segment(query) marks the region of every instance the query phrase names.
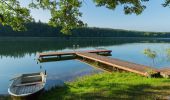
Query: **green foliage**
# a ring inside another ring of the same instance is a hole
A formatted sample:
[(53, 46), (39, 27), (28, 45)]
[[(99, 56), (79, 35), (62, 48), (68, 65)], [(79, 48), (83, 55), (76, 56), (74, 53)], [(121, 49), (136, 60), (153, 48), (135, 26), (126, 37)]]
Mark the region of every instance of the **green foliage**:
[(146, 71), (150, 78), (151, 76), (152, 78), (152, 74), (153, 75), (156, 73), (155, 70), (154, 70), (150, 68), (146, 69)]
[(0, 13), (0, 22), (1, 24), (4, 20), (3, 14), (2, 16)]
[(148, 49), (144, 49), (144, 54), (148, 57), (152, 59), (155, 59), (157, 55), (156, 51), (152, 51), (151, 49), (147, 48)]
[(32, 19), (30, 15), (29, 16), (30, 13), (28, 9), (33, 8), (40, 9), (38, 8), (50, 10), (49, 11), (51, 12), (51, 18), (49, 22), (49, 25), (51, 25), (55, 27), (62, 27), (61, 32), (65, 34), (70, 34), (72, 29), (84, 26), (84, 23), (78, 18), (80, 18), (82, 14), (80, 13), (79, 9), (81, 6), (81, 1), (77, 0), (58, 0), (60, 1), (52, 0), (32, 0), (29, 5), (29, 8), (26, 8), (20, 7), (19, 1), (17, 0), (8, 0), (4, 1), (1, 1), (0, 4), (0, 14), (2, 14), (4, 16), (5, 20), (0, 22), (2, 22), (2, 25), (7, 25), (11, 26), (14, 30), (21, 31), (19, 30), (24, 30), (25, 28), (22, 23), (26, 23), (33, 20)]
[(0, 100), (11, 100), (10, 96), (4, 95), (0, 95)]
[(144, 34), (145, 36), (149, 36), (151, 34), (149, 32), (145, 32)]
[(170, 6), (170, 0), (165, 0), (165, 3), (162, 5), (165, 7)]
[(107, 73), (103, 73), (86, 76), (77, 79), (77, 80), (65, 84), (65, 87), (58, 87), (51, 89), (53, 90), (48, 91), (41, 95), (39, 100), (59, 100), (100, 100), (125, 100), (153, 100), (162, 99), (170, 95), (170, 91), (169, 85), (170, 87), (170, 81), (169, 79), (159, 78), (148, 78), (144, 77), (131, 73), (124, 73), (115, 72), (111, 74)]
[[(84, 26), (83, 22), (78, 18), (82, 16), (82, 15), (79, 10), (79, 7), (80, 9), (82, 3), (77, 0), (60, 0), (60, 2), (58, 2), (58, 5), (54, 5), (53, 9), (52, 7), (51, 10), (51, 14), (52, 18), (50, 19), (49, 24), (50, 25), (57, 27), (57, 26), (61, 26), (62, 28), (61, 32), (65, 34), (69, 34), (71, 33), (70, 29), (71, 30), (75, 28)], [(56, 7), (56, 6), (60, 9), (55, 9)], [(57, 4), (56, 2), (55, 0), (55, 4)]]
[[(154, 60), (157, 56), (157, 55), (156, 51), (154, 51), (148, 48), (144, 49), (144, 52), (143, 52), (145, 55), (153, 60), (153, 67), (155, 62), (154, 61)], [(152, 71), (150, 71), (149, 70), (149, 75), (150, 73), (151, 72), (152, 74)]]
[(113, 9), (114, 10), (117, 6), (122, 5), (124, 6), (124, 13), (126, 14), (130, 14), (134, 13), (138, 15), (142, 13), (142, 11), (146, 8), (143, 4), (142, 6), (142, 2), (150, 1), (148, 0), (93, 0), (97, 5), (98, 6), (104, 6), (109, 9)]
[[(77, 28), (72, 30), (71, 32), (72, 34), (68, 36), (65, 35), (60, 32), (61, 28), (62, 27), (54, 27), (47, 25), (49, 24), (43, 23), (39, 21), (38, 23), (33, 22), (25, 24), (24, 25), (26, 28), (27, 26), (27, 31), (22, 32), (24, 31), (18, 32), (19, 31), (14, 31), (8, 26), (2, 26), (0, 23), (0, 36), (3, 37), (7, 36), (10, 37), (160, 37), (158, 38), (162, 37), (165, 38), (170, 37), (170, 33), (153, 32), (149, 32), (131, 31), (116, 29), (101, 28), (89, 27)], [(147, 35), (144, 33), (148, 33)], [(156, 34), (158, 35), (153, 35)]]
[[(153, 61), (153, 65), (154, 63), (154, 59), (157, 57), (162, 58), (160, 57), (164, 58), (161, 60), (166, 61), (170, 61), (170, 48), (166, 48), (166, 50), (162, 49), (164, 50), (161, 50), (161, 52), (157, 52), (152, 50), (148, 48), (144, 49), (143, 53), (148, 57), (152, 59)], [(153, 72), (149, 70), (146, 72), (151, 72), (151, 73)], [(163, 54), (160, 53), (163, 52)], [(164, 32), (164, 34), (165, 34), (165, 33)], [(164, 55), (164, 53), (165, 53), (165, 54)]]
[[(61, 27), (61, 32), (65, 34), (71, 34), (71, 30), (75, 28), (77, 28), (87, 26), (87, 24), (84, 24), (80, 18), (82, 15), (82, 14), (79, 9), (82, 6), (83, 0), (31, 0), (29, 4), (29, 7), (25, 8), (20, 6), (20, 0), (1, 0), (0, 3), (0, 23), (3, 25), (11, 26), (13, 29), (14, 30), (19, 31), (24, 30), (27, 28), (23, 24), (34, 20), (32, 18), (30, 15), (30, 11), (28, 10), (33, 8), (36, 9), (45, 9), (50, 11), (51, 13), (51, 17), (49, 23), (49, 25), (51, 25), (55, 27)], [(142, 11), (147, 7), (142, 3), (150, 0), (93, 0), (93, 1), (98, 7), (103, 6), (109, 9), (110, 9), (114, 10), (116, 7), (120, 5), (124, 7), (124, 10), (125, 14), (131, 14), (133, 13), (138, 15), (142, 13)], [(165, 7), (169, 5), (170, 4), (170, 0), (165, 0), (165, 4), (163, 6)]]
[(14, 30), (19, 31), (27, 29), (24, 27), (24, 23), (27, 23), (33, 20), (31, 16), (30, 17), (30, 12), (27, 8), (21, 7), (19, 1), (15, 0), (1, 0), (0, 3), (0, 23), (3, 25), (7, 25), (12, 27), (13, 29)]
[(3, 27), (5, 26), (0, 25), (0, 36), (3, 37), (37, 37), (160, 37), (158, 38), (163, 37), (165, 38), (170, 37), (170, 33), (152, 32), (147, 32), (133, 31), (129, 31), (117, 29), (100, 28), (90, 27), (92, 28), (88, 27), (78, 28), (71, 30), (72, 35), (66, 36), (60, 32), (61, 28), (62, 27), (54, 27), (47, 25), (49, 24), (43, 23), (40, 22), (40, 21), (37, 23), (34, 22), (30, 23), (24, 24), (25, 27), (27, 27), (27, 31), (22, 31), (20, 32), (14, 31), (8, 26)]
[(166, 54), (169, 62), (170, 60), (170, 48), (168, 48), (167, 50), (166, 48)]

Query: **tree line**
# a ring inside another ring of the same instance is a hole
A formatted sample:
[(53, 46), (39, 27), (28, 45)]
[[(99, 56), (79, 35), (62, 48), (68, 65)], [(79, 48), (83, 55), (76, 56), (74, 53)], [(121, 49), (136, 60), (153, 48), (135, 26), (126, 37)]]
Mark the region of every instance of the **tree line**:
[[(30, 11), (32, 9), (41, 9), (50, 11), (51, 17), (48, 22), (48, 24), (54, 27), (61, 26), (61, 32), (64, 34), (71, 34), (71, 30), (79, 27), (83, 27), (87, 25), (80, 19), (84, 13), (79, 9), (84, 5), (82, 4), (86, 2), (83, 0), (31, 0), (27, 2), (29, 4), (25, 7), (21, 6), (22, 5), (20, 4), (25, 2), (21, 0), (0, 0), (0, 24), (5, 25), (3, 26), (7, 25), (10, 26), (14, 30), (19, 31), (27, 29), (24, 24), (29, 22), (33, 22), (35, 20), (34, 17), (31, 16)], [(144, 11), (147, 6), (146, 7), (146, 2), (148, 2), (151, 0), (92, 0), (92, 1), (96, 6), (97, 7), (104, 7), (111, 10), (115, 10), (118, 6), (123, 8), (124, 14), (134, 14), (139, 15)], [(160, 4), (164, 7), (169, 7), (170, 5), (170, 0), (162, 0), (164, 1)]]
[(166, 38), (170, 37), (170, 32), (146, 32), (136, 31), (132, 31), (117, 29), (102, 28), (90, 27), (77, 28), (72, 30), (72, 34), (70, 35), (65, 35), (60, 32), (61, 28), (62, 27), (53, 27), (39, 21), (40, 22), (34, 22), (28, 23), (24, 26), (28, 27), (26, 31), (13, 31), (11, 27), (9, 26), (4, 26), (0, 25), (0, 37), (159, 37)]
[(109, 46), (125, 44), (130, 43), (166, 43), (170, 43), (170, 40), (168, 39), (155, 39), (135, 38), (131, 39), (133, 38), (127, 39), (129, 38), (124, 39), (126, 38), (119, 39), (121, 38), (113, 38), (115, 39), (109, 38), (111, 39), (105, 38), (72, 38), (68, 39), (64, 38), (50, 38), (46, 37), (40, 38), (29, 38), (25, 37), (25, 38), (20, 37), (16, 38), (11, 37), (7, 37), (5, 38), (0, 38), (0, 57), (4, 56), (8, 57), (8, 56), (16, 58), (20, 58), (26, 55), (36, 54), (38, 52), (53, 51), (67, 49), (73, 49), (73, 45), (79, 45), (79, 48), (82, 48), (93, 47), (97, 49), (97, 47)]

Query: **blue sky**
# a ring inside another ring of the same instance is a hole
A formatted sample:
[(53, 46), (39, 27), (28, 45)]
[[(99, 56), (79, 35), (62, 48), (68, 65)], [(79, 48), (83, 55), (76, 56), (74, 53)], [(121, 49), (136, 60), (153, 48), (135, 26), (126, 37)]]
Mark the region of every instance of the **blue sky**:
[[(130, 15), (124, 15), (123, 9), (124, 8), (120, 6), (118, 7), (114, 10), (110, 10), (106, 8), (102, 7), (96, 7), (92, 0), (84, 0), (85, 2), (80, 10), (83, 14), (82, 18), (81, 19), (91, 27), (101, 27), (105, 28), (122, 29), (130, 30), (147, 31), (166, 32), (170, 32), (170, 9), (169, 7), (165, 8), (160, 4), (162, 4), (164, 0), (150, 0), (149, 2), (145, 3), (147, 6), (147, 7), (144, 12), (140, 15), (138, 15), (138, 16), (134, 14)], [(50, 15), (49, 11), (37, 10), (31, 10), (31, 13), (33, 17), (37, 20), (41, 20), (43, 22), (48, 22)], [(22, 0), (22, 5), (26, 5), (30, 0)]]

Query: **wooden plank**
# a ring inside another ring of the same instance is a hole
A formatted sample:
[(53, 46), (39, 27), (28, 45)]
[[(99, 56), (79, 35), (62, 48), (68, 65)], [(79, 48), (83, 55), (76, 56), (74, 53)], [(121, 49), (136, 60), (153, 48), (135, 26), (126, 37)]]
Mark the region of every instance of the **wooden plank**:
[(159, 69), (160, 75), (164, 76), (162, 77), (170, 78), (170, 68), (166, 67), (167, 68), (163, 68)]
[(51, 56), (55, 56), (68, 55), (74, 55), (76, 53), (72, 52), (49, 52), (47, 53), (39, 53), (39, 57)]
[(41, 84), (43, 82), (35, 82), (31, 83), (19, 84), (15, 85), (16, 87), (25, 86), (32, 85)]
[(42, 75), (33, 75), (31, 76), (25, 76), (22, 78), (31, 78), (38, 77), (42, 77)]
[(109, 53), (113, 51), (109, 50), (89, 50), (87, 51), (76, 51), (64, 52), (51, 52), (43, 53), (39, 53), (38, 55), (39, 59), (41, 57), (56, 56), (67, 55), (75, 55), (76, 53), (77, 52), (82, 52), (95, 53), (105, 53), (103, 52)]
[(93, 68), (107, 72), (110, 72), (111, 74), (111, 71), (109, 71), (106, 69), (100, 68), (102, 67), (97, 67), (86, 62), (82, 60), (78, 59), (77, 60), (86, 64), (93, 67)]
[(96, 61), (97, 61), (104, 64), (119, 68), (120, 69), (121, 69), (132, 72), (140, 74), (144, 76), (148, 76), (149, 74), (148, 75), (148, 70), (152, 70), (155, 71), (156, 74), (157, 70), (157, 69), (147, 66), (142, 65), (129, 62), (125, 61), (123, 61), (116, 59), (103, 56), (102, 56), (95, 54), (84, 52), (85, 53), (80, 52), (75, 54), (79, 55), (78, 56), (82, 57)]
[(109, 53), (113, 51), (109, 50), (89, 50), (87, 51), (79, 51), (82, 52), (93, 53), (97, 53), (108, 52)]
[(157, 73), (159, 72), (158, 69), (147, 66), (142, 65), (129, 62), (120, 60), (118, 59), (111, 58), (98, 55), (96, 54), (103, 53), (110, 53), (113, 51), (109, 50), (88, 50), (86, 51), (79, 51), (63, 52), (57, 52), (41, 53), (40, 52), (39, 57), (57, 56), (66, 55), (75, 55), (86, 58), (92, 60), (108, 65), (113, 67), (117, 67), (116, 68), (128, 71), (140, 74), (144, 76), (148, 76), (150, 74), (149, 71), (152, 71), (152, 73)]

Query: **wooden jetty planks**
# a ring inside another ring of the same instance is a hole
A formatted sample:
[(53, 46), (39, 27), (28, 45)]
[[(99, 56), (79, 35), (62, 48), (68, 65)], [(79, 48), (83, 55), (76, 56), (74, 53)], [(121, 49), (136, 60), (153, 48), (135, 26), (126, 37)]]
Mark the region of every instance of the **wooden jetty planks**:
[(88, 50), (86, 51), (76, 51), (64, 52), (51, 52), (43, 53), (39, 53), (38, 56), (39, 58), (43, 57), (56, 56), (69, 55), (75, 55), (76, 53), (77, 52), (82, 52), (95, 53), (110, 53), (113, 51), (109, 50)]
[(67, 55), (74, 55), (76, 53), (74, 52), (49, 52), (45, 53), (39, 53), (38, 57), (39, 55), (39, 59), (41, 57), (54, 56)]
[(157, 69), (147, 66), (142, 65), (129, 62), (116, 59), (103, 56), (102, 56), (95, 54), (84, 52), (77, 52), (76, 55), (82, 57), (92, 60), (108, 65), (119, 68), (120, 69), (125, 70), (131, 72), (137, 73), (143, 75), (143, 76), (147, 76), (149, 75), (148, 71), (151, 70), (155, 73), (157, 73)]
[(66, 55), (71, 55), (75, 56), (74, 55), (88, 59), (89, 59), (93, 61), (99, 62), (103, 64), (104, 64), (120, 69), (127, 71), (136, 73), (144, 76), (148, 76), (150, 74), (156, 74), (160, 73), (164, 78), (164, 76), (166, 77), (170, 77), (170, 68), (166, 69), (167, 68), (163, 69), (158, 69), (148, 66), (137, 64), (131, 62), (119, 60), (120, 59), (111, 58), (104, 56), (97, 55), (97, 54), (104, 53), (108, 53), (108, 54), (112, 52), (111, 50), (89, 50), (85, 51), (79, 51), (63, 52), (55, 52), (41, 53), (38, 55), (40, 59), (42, 57), (59, 56), (65, 55), (68, 56)]
[(111, 50), (87, 50), (89, 51), (85, 51), (83, 52), (94, 53), (104, 53), (102, 52), (110, 53), (113, 51)]
[(167, 67), (159, 69), (160, 73), (160, 75), (166, 78), (170, 78), (170, 67)]

